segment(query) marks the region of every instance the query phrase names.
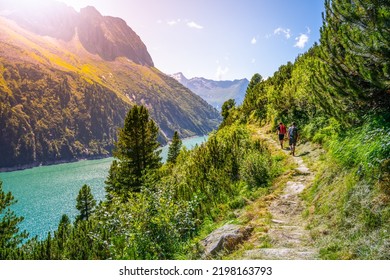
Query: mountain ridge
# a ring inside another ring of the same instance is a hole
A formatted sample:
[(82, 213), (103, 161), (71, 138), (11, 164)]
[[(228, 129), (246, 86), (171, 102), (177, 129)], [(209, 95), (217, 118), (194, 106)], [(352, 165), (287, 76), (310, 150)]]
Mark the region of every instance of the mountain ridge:
[[(117, 128), (121, 127), (126, 113), (133, 104), (145, 105), (160, 128), (159, 142), (165, 144), (176, 130), (182, 138), (206, 134), (219, 126), (220, 114), (203, 100), (186, 88), (154, 67), (153, 61), (132, 59), (125, 55), (126, 44), (120, 44), (121, 39), (114, 34), (130, 32), (123, 20), (113, 19), (112, 31), (104, 33), (113, 35), (112, 44), (106, 40), (101, 41), (103, 27), (95, 33), (87, 31), (89, 35), (80, 40), (80, 33), (76, 28), (72, 39), (66, 40), (33, 32), (8, 16), (0, 18), (0, 155), (0, 168), (11, 168), (106, 156), (111, 154), (116, 137)], [(82, 40), (101, 43), (100, 47), (92, 43), (97, 48), (90, 50), (86, 49)], [(132, 38), (134, 45), (144, 45), (137, 35)], [(95, 19), (104, 21), (107, 19), (99, 14)]]
[(138, 64), (154, 67), (154, 63), (144, 44), (140, 38), (126, 23), (123, 19), (117, 17), (103, 16), (97, 9), (92, 6), (88, 6), (77, 12), (71, 7), (59, 2), (48, 2), (43, 8), (39, 9), (39, 4), (34, 11), (22, 7), (10, 12), (7, 17), (13, 20), (22, 27), (36, 34), (43, 36), (47, 36), (69, 42), (77, 34), (80, 41), (83, 46), (89, 53), (96, 54), (105, 60), (112, 61), (119, 57), (124, 56)]
[(182, 72), (178, 72), (170, 75), (172, 77), (208, 102), (211, 105), (216, 109), (221, 110), (223, 103), (229, 99), (235, 99), (237, 105), (239, 105), (243, 102), (249, 82), (246, 78), (242, 79), (215, 81), (216, 80), (207, 79), (202, 77), (186, 78)]

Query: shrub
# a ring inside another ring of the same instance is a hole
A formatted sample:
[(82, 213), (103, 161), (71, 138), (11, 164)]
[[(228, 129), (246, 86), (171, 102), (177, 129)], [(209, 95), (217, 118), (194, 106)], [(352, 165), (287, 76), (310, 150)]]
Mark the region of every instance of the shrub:
[(270, 173), (272, 165), (272, 161), (270, 156), (255, 150), (252, 150), (246, 155), (240, 168), (240, 175), (241, 179), (245, 181), (248, 185), (250, 189), (261, 187), (267, 187), (268, 183), (271, 176)]

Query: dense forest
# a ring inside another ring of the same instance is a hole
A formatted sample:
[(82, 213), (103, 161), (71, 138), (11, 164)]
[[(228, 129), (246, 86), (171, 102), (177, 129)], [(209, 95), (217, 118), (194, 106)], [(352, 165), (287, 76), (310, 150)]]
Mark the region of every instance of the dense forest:
[(124, 102), (112, 91), (98, 84), (91, 84), (74, 75), (56, 70), (49, 71), (32, 64), (11, 64), (3, 63), (4, 71), (3, 76), (7, 85), (7, 90), (0, 89), (0, 129), (2, 133), (0, 140), (0, 152), (2, 156), (0, 167), (12, 167), (20, 165), (48, 164), (60, 161), (70, 161), (82, 158), (90, 158), (96, 156), (104, 156), (110, 154), (116, 135), (116, 127), (123, 122), (124, 117), (130, 106)]
[[(156, 70), (144, 70), (156, 73), (154, 79), (161, 79), (163, 85), (142, 81), (130, 90), (138, 93), (127, 92), (134, 97), (133, 102), (107, 86), (97, 82), (88, 81), (81, 75), (52, 68), (46, 68), (33, 63), (4, 61), (0, 57), (0, 71), (4, 80), (0, 80), (0, 129), (1, 133), (0, 142), (0, 169), (12, 169), (56, 163), (73, 161), (86, 158), (97, 158), (111, 155), (116, 137), (117, 129), (123, 125), (125, 116), (133, 103), (148, 106), (150, 111), (160, 128), (158, 139), (161, 144), (166, 144), (176, 130), (184, 137), (206, 134), (218, 125), (220, 119), (217, 112), (197, 96), (180, 85), (173, 79)], [(190, 104), (199, 104), (194, 108), (190, 108)], [(133, 78), (127, 77), (129, 85)], [(201, 115), (205, 120), (199, 120)]]
[(26, 232), (18, 232), (17, 224), (22, 220), (8, 209), (14, 200), (10, 193), (6, 194), (0, 189), (1, 212), (0, 259), (200, 259), (202, 249), (198, 241), (221, 221), (235, 219), (234, 211), (243, 207), (250, 201), (269, 193), (272, 182), (283, 170), (283, 158), (271, 153), (266, 143), (252, 138), (249, 126), (266, 126), (273, 132), (279, 120), (288, 123), (295, 121), (298, 125), (302, 141), (309, 141), (321, 146), (326, 152), (316, 164), (318, 171), (314, 182), (302, 195), (308, 206), (303, 212), (323, 259), (389, 259), (390, 245), (390, 16), (389, 2), (377, 0), (357, 1), (326, 0), (320, 42), (293, 62), (282, 66), (269, 78), (264, 80), (259, 73), (254, 75), (248, 87), (244, 103), (237, 107), (232, 100), (226, 102), (222, 108), (223, 122), (218, 130), (211, 134), (207, 142), (190, 151), (180, 147), (177, 137), (171, 145), (169, 163), (161, 164), (156, 146), (157, 128), (144, 107), (135, 106), (128, 112), (114, 149), (116, 160), (112, 165), (106, 181), (107, 199), (97, 206), (86, 185), (81, 189), (76, 203), (81, 215), (73, 222), (63, 215), (56, 231), (43, 240), (26, 239)]

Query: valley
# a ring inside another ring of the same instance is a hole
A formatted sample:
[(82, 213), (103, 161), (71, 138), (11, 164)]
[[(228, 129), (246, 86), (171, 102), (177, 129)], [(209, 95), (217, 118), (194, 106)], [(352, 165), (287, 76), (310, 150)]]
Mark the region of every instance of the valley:
[(170, 75), (184, 86), (190, 89), (190, 90), (198, 95), (219, 111), (221, 111), (222, 106), (224, 102), (230, 99), (234, 99), (237, 105), (241, 105), (244, 99), (249, 81), (246, 79), (237, 79), (233, 81), (217, 81), (198, 77), (194, 78), (188, 79), (183, 75), (184, 74), (180, 72)]
[[(135, 104), (147, 106), (160, 129), (159, 140), (161, 144), (166, 144), (176, 130), (182, 138), (207, 134), (218, 127), (220, 120), (220, 114), (202, 99), (180, 84), (154, 67), (153, 62), (145, 46), (140, 39), (124, 21), (118, 18), (103, 16), (93, 7), (87, 7), (79, 13), (58, 3), (50, 7), (45, 14), (31, 14), (23, 10), (15, 12), (6, 18), (0, 16), (0, 129), (2, 133), (0, 140), (0, 170), (21, 169), (29, 166), (104, 157), (111, 155), (118, 128), (122, 126), (126, 112)], [(61, 32), (46, 24), (47, 21), (53, 24), (60, 22), (75, 22), (69, 25), (61, 25)], [(68, 34), (65, 38), (58, 34)]]

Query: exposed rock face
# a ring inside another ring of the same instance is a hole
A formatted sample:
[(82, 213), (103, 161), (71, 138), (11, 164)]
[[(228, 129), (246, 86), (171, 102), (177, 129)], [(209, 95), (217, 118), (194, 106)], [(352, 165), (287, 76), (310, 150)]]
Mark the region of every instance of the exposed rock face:
[(91, 53), (97, 54), (105, 60), (113, 60), (117, 57), (123, 56), (128, 58), (138, 64), (149, 66), (153, 66), (154, 65), (151, 57), (147, 51), (146, 47), (136, 33), (128, 26), (124, 20), (115, 17), (103, 16), (93, 7), (86, 7), (80, 11), (78, 30), (79, 39), (85, 48)]
[(204, 247), (204, 254), (203, 258), (209, 258), (214, 256), (224, 250), (226, 251), (230, 251), (234, 250), (237, 245), (241, 243), (249, 237), (253, 231), (253, 227), (241, 227), (238, 225), (228, 224), (216, 230), (206, 237), (201, 243)]
[(81, 43), (88, 52), (98, 55), (105, 60), (112, 61), (119, 57), (125, 57), (140, 65), (150, 66), (154, 66), (153, 60), (148, 52), (146, 47), (137, 34), (127, 25), (125, 21), (119, 18), (107, 16), (103, 16), (93, 7), (82, 8), (79, 14), (72, 8), (62, 3), (55, 2), (41, 3), (37, 2), (34, 6), (20, 6), (12, 8), (8, 17), (16, 21), (20, 26), (41, 36), (48, 36), (66, 41), (70, 41), (75, 35), (77, 31)]

